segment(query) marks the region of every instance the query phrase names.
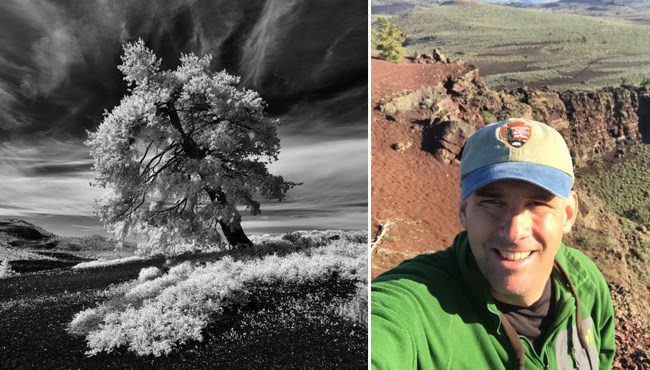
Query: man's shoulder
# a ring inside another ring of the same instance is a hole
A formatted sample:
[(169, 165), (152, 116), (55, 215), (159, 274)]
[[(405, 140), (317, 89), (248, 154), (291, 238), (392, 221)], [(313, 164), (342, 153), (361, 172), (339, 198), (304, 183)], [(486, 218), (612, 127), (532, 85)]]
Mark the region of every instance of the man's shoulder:
[(452, 244), (445, 249), (430, 253), (420, 255), (405, 261), (374, 279), (371, 283), (373, 287), (380, 285), (403, 286), (415, 287), (428, 290), (431, 295), (443, 297), (450, 294), (450, 291), (458, 291), (459, 284), (463, 284), (464, 279), (461, 264), (465, 262), (466, 253), (469, 248), (467, 234), (464, 230), (457, 235)]
[(432, 253), (422, 254), (402, 262), (397, 266), (385, 272), (373, 280), (374, 283), (404, 279), (426, 284), (433, 280), (446, 277), (444, 276), (454, 277), (458, 272), (456, 257), (457, 251), (453, 245), (445, 249), (437, 251)]
[(585, 290), (589, 291), (601, 288), (607, 289), (606, 281), (602, 273), (594, 261), (584, 253), (578, 249), (563, 245), (557, 258), (558, 261), (566, 270), (577, 290)]
[(371, 284), (372, 302), (378, 306), (386, 305), (391, 307), (398, 306), (405, 310), (416, 309), (417, 306), (425, 305), (431, 307), (454, 305), (463, 298), (458, 296), (467, 289), (462, 288), (464, 283), (458, 263), (458, 250), (452, 245), (446, 249), (432, 253), (420, 255), (404, 262), (374, 279)]
[(371, 304), (373, 317), (389, 318), (400, 322), (404, 327), (420, 327), (422, 321), (428, 322), (430, 327), (448, 327), (455, 316), (448, 313), (470, 312), (470, 315), (475, 315), (474, 310), (476, 306), (470, 294), (467, 294), (468, 289), (459, 266), (457, 254), (462, 252), (451, 246), (446, 249), (429, 254), (421, 255), (404, 262), (374, 279), (371, 284)]
[(601, 276), (602, 274), (594, 261), (583, 252), (575, 248), (563, 244), (563, 246), (560, 250), (562, 258), (559, 262), (567, 265), (565, 267), (569, 269), (569, 273), (573, 272), (575, 273), (591, 275)]

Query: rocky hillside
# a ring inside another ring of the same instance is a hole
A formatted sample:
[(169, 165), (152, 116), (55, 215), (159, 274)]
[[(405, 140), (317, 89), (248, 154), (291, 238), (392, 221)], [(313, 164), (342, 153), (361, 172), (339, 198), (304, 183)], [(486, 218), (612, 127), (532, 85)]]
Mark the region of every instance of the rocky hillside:
[[(459, 158), (466, 139), (478, 128), (486, 124), (513, 117), (523, 117), (546, 122), (560, 131), (568, 142), (577, 170), (576, 188), (580, 199), (580, 217), (572, 232), (565, 242), (584, 251), (599, 265), (609, 283), (615, 302), (619, 331), (617, 340), (624, 356), (617, 358), (616, 368), (643, 368), (650, 365), (648, 324), (650, 316), (646, 306), (650, 301), (650, 237), (647, 225), (637, 220), (624, 217), (605, 203), (583, 177), (634, 159), (636, 146), (650, 142), (650, 93), (647, 89), (627, 87), (608, 88), (597, 91), (556, 91), (545, 88), (522, 88), (514, 90), (493, 90), (484, 83), (477, 68), (471, 65), (444, 63), (444, 58), (431, 63), (432, 58), (418, 59), (400, 64), (390, 64), (380, 60), (372, 60), (373, 88), (372, 92), (371, 155), (372, 160), (371, 219), (375, 235), (372, 250), (372, 277), (400, 262), (417, 254), (445, 248), (461, 228), (457, 220), (459, 189)], [(624, 187), (612, 190), (620, 192), (631, 191)], [(636, 171), (647, 171), (647, 166), (639, 166)]]
[(559, 131), (565, 137), (572, 153), (575, 165), (580, 168), (611, 154), (622, 154), (631, 145), (641, 142), (643, 137), (650, 142), (650, 92), (647, 88), (629, 87), (608, 88), (597, 91), (556, 91), (545, 88), (530, 88), (524, 87), (514, 90), (495, 91), (486, 86), (480, 77), (478, 68), (468, 64), (463, 70), (463, 74), (452, 74), (435, 85), (424, 85), (396, 96), (383, 97), (376, 108), (388, 117), (400, 117), (401, 121), (416, 122), (424, 127), (423, 149), (428, 150), (443, 162), (449, 163), (458, 158), (465, 140), (478, 128), (486, 124), (513, 117), (529, 118), (548, 123)]

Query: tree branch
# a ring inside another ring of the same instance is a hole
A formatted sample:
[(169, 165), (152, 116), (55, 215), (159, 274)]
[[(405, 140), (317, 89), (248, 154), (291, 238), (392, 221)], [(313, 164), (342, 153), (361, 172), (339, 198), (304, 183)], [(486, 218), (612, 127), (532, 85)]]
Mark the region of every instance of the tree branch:
[(142, 164), (147, 156), (150, 149), (153, 146), (154, 142), (155, 141), (151, 141), (147, 147), (140, 161), (139, 162), (139, 167), (143, 165)]
[(183, 141), (182, 146), (187, 156), (193, 159), (203, 159), (206, 155), (206, 151), (201, 149), (194, 139), (184, 131), (181, 120), (172, 100), (158, 104), (158, 112), (166, 114), (169, 119), (170, 124), (179, 132)]
[[(139, 176), (143, 179), (145, 175), (149, 174), (146, 180), (143, 180), (143, 183), (147, 183), (158, 175), (164, 168), (168, 167), (171, 162), (178, 158), (180, 153), (178, 149), (181, 145), (178, 143), (173, 143), (166, 148), (162, 151), (151, 158), (148, 162), (142, 169)], [(174, 148), (174, 153), (172, 154), (172, 158), (167, 161), (165, 165), (160, 169), (156, 170), (156, 168), (161, 162), (166, 154)]]
[[(154, 165), (154, 169), (150, 175), (144, 180), (143, 181), (144, 183), (148, 183), (152, 181), (164, 170), (173, 164), (180, 161), (180, 154), (176, 154), (171, 158), (161, 167), (157, 169), (156, 170)], [(157, 162), (156, 167), (158, 164)]]
[(181, 206), (182, 205), (183, 207), (181, 211), (176, 213), (180, 214), (185, 210), (187, 203), (188, 199), (189, 198), (185, 197), (168, 208), (166, 208), (161, 210), (153, 211), (154, 217), (159, 214), (169, 212), (174, 210), (178, 210)]
[(132, 201), (127, 206), (124, 210), (117, 215), (113, 217), (112, 218), (111, 223), (123, 218), (130, 214), (134, 212), (144, 204), (146, 197), (146, 192), (144, 192), (140, 201), (138, 205), (134, 207), (133, 205), (135, 204), (137, 200), (136, 199), (132, 199)]

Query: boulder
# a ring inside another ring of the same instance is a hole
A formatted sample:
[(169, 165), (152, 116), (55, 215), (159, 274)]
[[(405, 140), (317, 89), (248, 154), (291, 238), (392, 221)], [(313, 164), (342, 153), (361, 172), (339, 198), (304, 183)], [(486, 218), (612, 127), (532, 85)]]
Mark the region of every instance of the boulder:
[(444, 54), (437, 49), (433, 49), (433, 51), (432, 56), (435, 61), (440, 63), (444, 63), (446, 64), (451, 62)]
[(424, 136), (424, 141), (432, 141), (427, 143), (430, 147), (429, 151), (433, 152), (434, 156), (443, 163), (449, 164), (459, 158), (463, 147), (468, 138), (476, 131), (476, 126), (456, 117), (447, 117), (447, 119), (437, 122), (432, 123), (427, 129)]
[(445, 88), (441, 86), (432, 86), (430, 87), (424, 87), (397, 97), (381, 102), (379, 106), (380, 110), (387, 115), (393, 116), (400, 112), (404, 113), (419, 110), (428, 110), (439, 111), (439, 104), (448, 98)]
[(479, 88), (478, 89), (479, 79), (479, 70), (474, 67), (462, 75), (458, 76), (450, 76), (445, 84), (445, 86), (450, 93), (457, 95), (465, 96), (467, 100), (471, 99)]

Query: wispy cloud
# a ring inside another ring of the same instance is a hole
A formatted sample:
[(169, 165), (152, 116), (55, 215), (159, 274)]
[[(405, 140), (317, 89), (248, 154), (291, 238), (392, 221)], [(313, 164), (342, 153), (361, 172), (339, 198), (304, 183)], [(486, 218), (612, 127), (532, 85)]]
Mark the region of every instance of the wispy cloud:
[(24, 137), (21, 139), (0, 143), (0, 166), (4, 169), (3, 173), (17, 172), (28, 178), (67, 175), (86, 175), (91, 173), (92, 161), (89, 154), (89, 149), (81, 143), (76, 141), (63, 141), (50, 138), (44, 138), (32, 137), (28, 139)]
[(90, 200), (99, 195), (101, 191), (91, 188), (89, 182), (94, 177), (90, 169), (91, 164), (87, 148), (74, 142), (63, 142), (50, 139), (42, 139), (35, 141), (5, 142), (0, 144), (0, 200), (0, 215), (20, 217), (38, 214), (47, 214), (73, 216), (92, 216)]
[[(287, 179), (304, 183), (289, 191), (286, 203), (265, 205), (262, 212), (281, 212), (296, 218), (292, 221), (300, 221), (299, 218), (309, 217), (311, 221), (302, 220), (303, 223), (310, 223), (316, 229), (321, 221), (329, 227), (337, 225), (366, 229), (366, 217), (359, 218), (359, 213), (367, 212), (367, 195), (368, 173), (366, 169), (368, 157), (367, 139), (317, 140), (295, 136), (285, 138), (279, 160), (269, 167), (271, 172), (281, 174)], [(355, 221), (349, 220), (354, 217)]]
[(265, 2), (260, 16), (243, 46), (243, 57), (240, 64), (241, 68), (240, 70), (244, 72), (244, 82), (255, 88), (261, 87), (262, 79), (266, 73), (265, 69), (271, 58), (277, 56), (276, 50), (282, 47), (281, 43), (296, 21), (298, 17), (296, 13), (300, 12), (301, 1), (297, 0), (270, 0)]

